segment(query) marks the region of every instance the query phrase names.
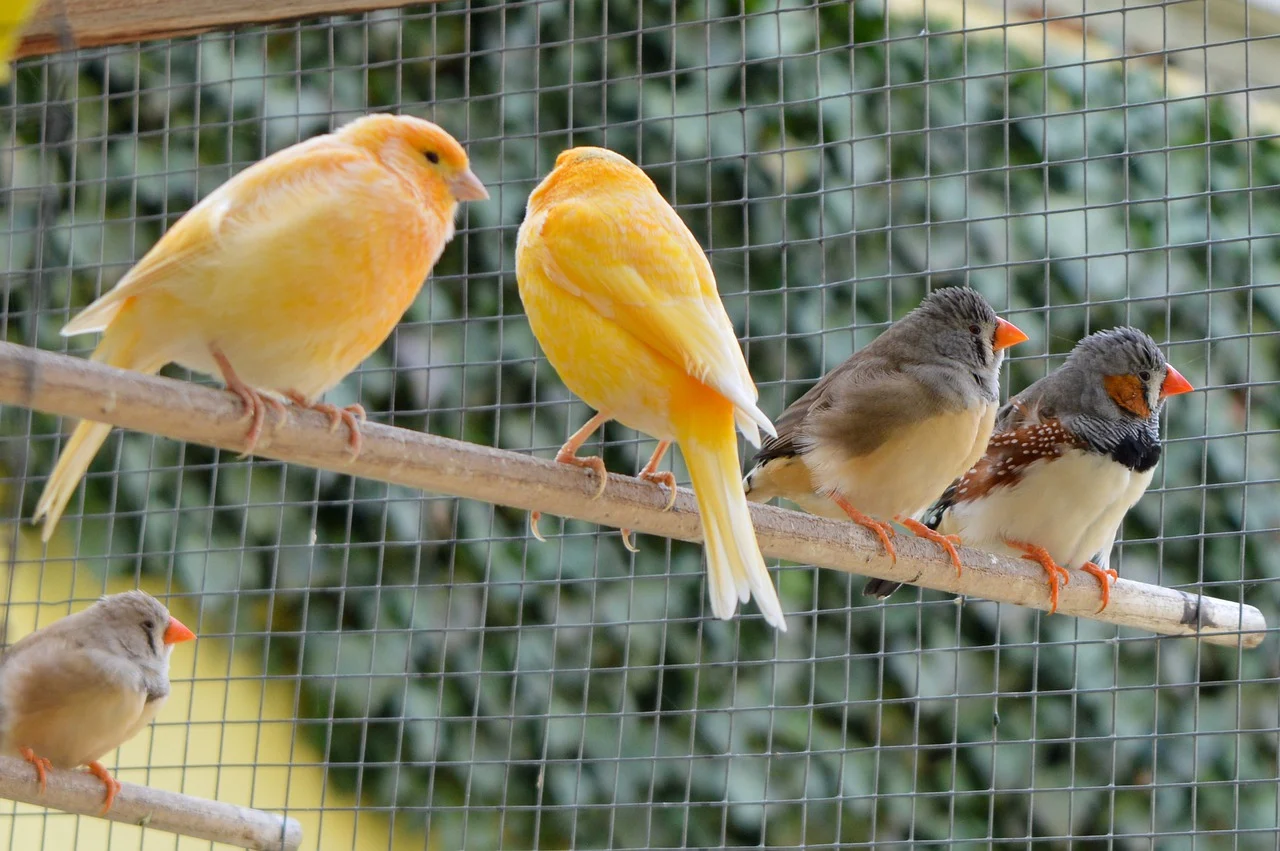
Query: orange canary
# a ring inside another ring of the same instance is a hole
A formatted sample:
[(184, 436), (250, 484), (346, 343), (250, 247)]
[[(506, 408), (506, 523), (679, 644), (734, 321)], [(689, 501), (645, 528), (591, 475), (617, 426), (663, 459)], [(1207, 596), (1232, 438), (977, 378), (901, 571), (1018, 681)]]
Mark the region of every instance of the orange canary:
[[(257, 445), (268, 405), (283, 418), (281, 398), (328, 413), (335, 427), (345, 421), (353, 453), (359, 453), (361, 407), (341, 409), (316, 401), (373, 352), (388, 336), (417, 295), (454, 231), (458, 202), (487, 199), (488, 192), (470, 169), (466, 152), (452, 136), (433, 123), (411, 117), (380, 114), (360, 118), (339, 129), (282, 150), (238, 174), (186, 213), (110, 291), (61, 329), (64, 336), (103, 331), (92, 361), (152, 374), (172, 361), (199, 373), (219, 375), (244, 404), (249, 421), (246, 455)], [(85, 421), (76, 427), (45, 487), (32, 521), (44, 519), (43, 540), (48, 540), (76, 486), (111, 429), (108, 425)]]
[(735, 426), (758, 448), (758, 428), (774, 436), (774, 427), (756, 404), (758, 393), (719, 295), (712, 269), (694, 236), (644, 172), (624, 157), (602, 148), (582, 147), (561, 152), (552, 171), (531, 194), (515, 250), (519, 292), (536, 338), (564, 383), (598, 413), (560, 448), (555, 460), (594, 470), (602, 493), (606, 483), (603, 459), (578, 457), (575, 452), (600, 425), (612, 419), (659, 439), (659, 446), (639, 476), (675, 491), (674, 475), (656, 469), (672, 441), (681, 444), (702, 517), (712, 613), (726, 620), (753, 595), (767, 622), (785, 631), (783, 612), (756, 540), (740, 478)]

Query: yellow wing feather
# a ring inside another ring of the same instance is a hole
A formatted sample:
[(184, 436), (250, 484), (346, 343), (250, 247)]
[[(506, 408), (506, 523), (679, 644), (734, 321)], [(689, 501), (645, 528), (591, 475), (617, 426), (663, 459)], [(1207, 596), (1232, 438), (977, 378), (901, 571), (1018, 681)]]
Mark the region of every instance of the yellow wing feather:
[(563, 199), (546, 212), (535, 212), (526, 225), (538, 229), (545, 249), (537, 253), (547, 279), (562, 289), (587, 301), (600, 315), (614, 320), (637, 338), (733, 402), (744, 416), (737, 419), (750, 441), (756, 434), (751, 422), (773, 435), (772, 424), (755, 403), (759, 395), (749, 374), (732, 325), (722, 305), (711, 269), (703, 252), (676, 213), (662, 199), (631, 197), (624, 216), (604, 217), (587, 202)]
[(335, 203), (344, 203), (342, 172), (358, 172), (363, 165), (369, 169), (369, 179), (380, 179), (383, 174), (369, 153), (325, 135), (282, 151), (259, 162), (232, 178), (183, 215), (112, 289), (83, 310), (60, 331), (63, 337), (104, 330), (128, 300), (159, 284), (196, 279), (191, 275), (181, 274), (217, 257), (224, 243), (240, 232), (263, 234), (259, 228), (290, 220), (289, 211), (295, 208), (313, 216), (322, 196), (331, 197)]

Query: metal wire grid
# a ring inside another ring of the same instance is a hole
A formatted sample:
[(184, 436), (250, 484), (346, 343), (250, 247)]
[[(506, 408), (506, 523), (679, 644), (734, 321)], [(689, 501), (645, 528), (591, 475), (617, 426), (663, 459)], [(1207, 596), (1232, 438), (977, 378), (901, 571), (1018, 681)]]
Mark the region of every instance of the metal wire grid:
[[(699, 4), (443, 4), (27, 61), (2, 103), (6, 340), (87, 355), (92, 339), (58, 339), (56, 329), (119, 276), (197, 198), (261, 156), (372, 109), (428, 115), (463, 140), (494, 201), (464, 208), (458, 234), (417, 304), (383, 349), (329, 398), (364, 402), (379, 421), (548, 456), (587, 415), (537, 353), (515, 294), (511, 253), (526, 194), (569, 144), (608, 144), (642, 162), (708, 248), (770, 414), (919, 300), (929, 282), (967, 281), (1033, 336), (1013, 357), (1004, 386), (1019, 389), (1046, 372), (1083, 333), (1127, 321), (1148, 329), (1201, 391), (1168, 406), (1166, 458), (1114, 555), (1122, 574), (1274, 608), (1277, 456), (1276, 217), (1266, 199), (1280, 172), (1272, 131), (1243, 106), (1186, 91), (1158, 52), (1139, 62), (1063, 57), (1051, 14), (1037, 53), (1011, 26), (961, 28), (964, 8), (931, 3), (929, 20), (867, 4), (825, 3), (782, 9), (705, 1)], [(1276, 653), (1231, 651), (908, 589), (882, 607), (861, 600), (858, 580), (787, 565), (778, 573), (791, 631), (775, 637), (753, 612), (725, 625), (708, 619), (698, 548), (646, 537), (631, 558), (612, 532), (570, 522), (545, 546), (530, 542), (522, 514), (116, 432), (67, 513), (58, 545), (42, 552), (23, 525), (59, 442), (54, 419), (9, 409), (1, 417), (11, 547), (9, 617), (18, 621), (43, 597), (40, 623), (81, 606), (115, 581), (147, 583), (200, 610), (190, 701), (168, 707), (128, 771), (184, 789), (211, 775), (216, 796), (300, 817), (316, 847), (475, 848), (787, 845), (1063, 847), (1073, 835), (1120, 848), (1278, 847)], [(612, 470), (637, 469), (652, 442), (611, 424), (602, 447)], [(295, 735), (283, 753), (268, 746), (268, 689), (282, 684)], [(38, 822), (43, 848), (57, 845), (58, 816), (13, 809), (11, 848)], [(201, 751), (208, 738), (250, 741), (242, 759)], [(293, 795), (319, 762), (327, 766), (316, 801)], [(111, 848), (145, 841), (117, 826)]]

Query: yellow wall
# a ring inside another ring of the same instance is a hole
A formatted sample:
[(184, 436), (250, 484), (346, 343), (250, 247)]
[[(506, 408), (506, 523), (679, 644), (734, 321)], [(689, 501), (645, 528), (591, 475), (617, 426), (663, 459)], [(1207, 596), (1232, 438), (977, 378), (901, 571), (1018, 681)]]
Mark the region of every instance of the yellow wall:
[[(303, 848), (327, 851), (424, 851), (425, 837), (397, 829), (394, 843), (388, 835), (389, 819), (367, 812), (355, 818), (353, 797), (327, 789), (316, 749), (293, 735), (294, 684), (266, 681), (258, 659), (230, 653), (230, 638), (204, 638), (175, 647), (171, 664), (172, 693), (154, 725), (102, 761), (119, 779), (276, 812), (286, 811), (303, 825)], [(42, 558), (37, 536), (24, 527), (17, 557), (0, 570), (0, 588), (13, 579), (5, 640), (9, 643), (71, 612), (68, 600), (77, 599), (76, 611), (100, 594), (126, 590), (134, 586), (125, 580), (104, 581), (89, 570), (75, 567), (70, 559)], [(191, 851), (227, 847), (98, 819), (58, 813), (37, 807), (0, 801), (0, 846), (17, 851), (64, 851), (86, 849)], [(199, 632), (197, 612), (182, 599), (170, 607), (176, 617)], [(143, 588), (164, 601), (162, 585), (144, 583)], [(0, 542), (12, 540), (12, 527), (0, 527)]]

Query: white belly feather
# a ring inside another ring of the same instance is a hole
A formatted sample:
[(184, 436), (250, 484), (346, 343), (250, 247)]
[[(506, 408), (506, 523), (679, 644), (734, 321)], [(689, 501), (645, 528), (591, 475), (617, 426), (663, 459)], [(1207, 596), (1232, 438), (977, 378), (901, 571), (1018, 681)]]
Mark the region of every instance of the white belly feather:
[(945, 534), (959, 534), (965, 545), (1014, 556), (1022, 554), (1003, 545), (1004, 538), (1043, 546), (1062, 567), (1077, 568), (1101, 552), (1101, 566), (1105, 567), (1123, 517), (1145, 492), (1155, 471), (1135, 472), (1107, 457), (1074, 448), (1061, 457), (1031, 464), (1016, 485), (996, 488), (974, 502), (959, 502), (947, 510), (938, 530)]

